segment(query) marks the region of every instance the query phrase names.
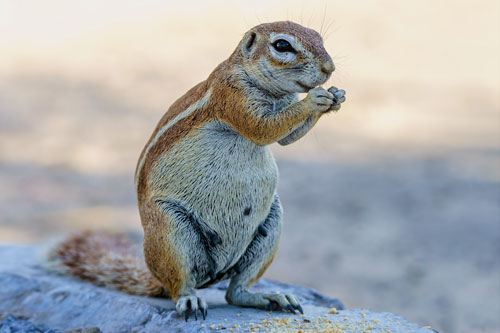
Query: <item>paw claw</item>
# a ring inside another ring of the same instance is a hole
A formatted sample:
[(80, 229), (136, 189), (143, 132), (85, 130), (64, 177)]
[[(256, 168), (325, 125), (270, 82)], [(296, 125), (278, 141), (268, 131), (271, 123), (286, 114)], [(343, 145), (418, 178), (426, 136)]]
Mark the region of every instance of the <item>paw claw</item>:
[(333, 95), (332, 101), (333, 103), (328, 110), (324, 111), (327, 112), (333, 111), (337, 111), (340, 109), (341, 105), (346, 99), (345, 94), (346, 94), (345, 90), (336, 88), (337, 87), (332, 87), (327, 90)]
[(296, 305), (296, 309), (302, 314), (304, 314), (304, 312), (302, 307), (299, 303), (297, 307)]

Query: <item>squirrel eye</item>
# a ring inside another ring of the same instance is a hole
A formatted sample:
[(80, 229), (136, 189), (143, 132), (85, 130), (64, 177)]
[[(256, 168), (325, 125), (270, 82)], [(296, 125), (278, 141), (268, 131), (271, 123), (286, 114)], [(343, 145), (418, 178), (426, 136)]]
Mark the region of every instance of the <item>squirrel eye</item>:
[(295, 49), (293, 48), (289, 42), (283, 39), (279, 39), (273, 43), (273, 47), (279, 52), (289, 52), (296, 53)]

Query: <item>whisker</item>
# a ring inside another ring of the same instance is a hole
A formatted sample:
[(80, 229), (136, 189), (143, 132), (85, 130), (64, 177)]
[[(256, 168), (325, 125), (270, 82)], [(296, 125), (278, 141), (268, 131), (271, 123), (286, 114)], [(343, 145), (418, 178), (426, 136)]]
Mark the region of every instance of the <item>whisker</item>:
[(250, 30), (253, 26), (251, 26), (246, 16), (247, 15), (243, 15), (243, 20), (246, 27), (247, 28), (246, 31)]
[(341, 83), (346, 79), (350, 77), (349, 76), (348, 72), (344, 71), (343, 68), (340, 68), (334, 72), (337, 73), (329, 79), (334, 79), (338, 80), (340, 84)]
[(343, 60), (350, 59), (350, 56), (346, 55), (337, 54), (333, 54), (332, 57), (333, 59), (337, 61), (338, 60)]
[(302, 1), (301, 4), (300, 19), (299, 23), (302, 25), (303, 25), (303, 19), (304, 5), (304, 1)]
[(311, 15), (310, 15), (308, 20), (307, 27), (311, 27), (311, 21), (313, 20), (314, 16), (314, 12), (312, 12)]
[(326, 16), (327, 8), (327, 3), (325, 0), (325, 5), (323, 15), (323, 17), (320, 30), (320, 35), (322, 35), (323, 28)]
[(328, 23), (324, 33), (325, 37), (324, 36), (325, 41), (331, 34), (332, 33), (338, 30), (338, 28), (333, 29), (330, 33), (329, 31), (331, 27), (332, 27), (335, 22), (335, 19), (332, 18), (329, 23)]
[(254, 7), (254, 15), (257, 20), (258, 24), (262, 24), (262, 21), (259, 16), (258, 16), (256, 7)]
[(330, 32), (327, 36), (325, 36), (324, 40), (328, 40), (329, 37), (334, 33), (340, 29), (336, 28)]

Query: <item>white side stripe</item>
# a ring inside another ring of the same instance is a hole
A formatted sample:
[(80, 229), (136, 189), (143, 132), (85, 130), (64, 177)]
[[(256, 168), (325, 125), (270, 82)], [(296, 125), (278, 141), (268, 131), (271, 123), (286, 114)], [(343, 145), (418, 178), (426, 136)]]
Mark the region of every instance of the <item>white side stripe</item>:
[(151, 148), (156, 144), (158, 140), (167, 130), (173, 126), (179, 121), (191, 114), (193, 112), (206, 106), (210, 98), (212, 90), (210, 88), (202, 98), (191, 105), (184, 111), (171, 120), (163, 127), (159, 130), (154, 138), (147, 147), (141, 159), (136, 172), (135, 179), (135, 184), (137, 188), (138, 182), (138, 177), (145, 162), (145, 160)]

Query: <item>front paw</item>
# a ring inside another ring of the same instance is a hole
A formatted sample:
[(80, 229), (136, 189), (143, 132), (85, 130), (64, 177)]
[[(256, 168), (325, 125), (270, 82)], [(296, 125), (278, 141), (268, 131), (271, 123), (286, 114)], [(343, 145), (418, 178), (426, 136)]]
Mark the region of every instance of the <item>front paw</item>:
[(332, 105), (331, 106), (326, 112), (333, 111), (337, 111), (340, 109), (341, 105), (346, 99), (345, 94), (346, 94), (345, 90), (339, 89), (335, 87), (332, 87), (327, 90), (333, 95)]
[(309, 90), (308, 94), (306, 98), (310, 104), (311, 109), (317, 112), (321, 113), (326, 112), (332, 107), (334, 100), (334, 95), (330, 92), (322, 88), (316, 88)]

